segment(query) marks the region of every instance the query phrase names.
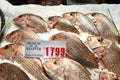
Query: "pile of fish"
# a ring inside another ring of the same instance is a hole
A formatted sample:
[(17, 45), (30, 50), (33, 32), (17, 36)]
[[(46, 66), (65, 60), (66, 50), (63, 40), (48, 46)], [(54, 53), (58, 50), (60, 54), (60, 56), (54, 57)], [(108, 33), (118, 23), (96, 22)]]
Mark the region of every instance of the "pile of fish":
[[(6, 59), (12, 62), (13, 64), (7, 63), (1, 63), (0, 66), (0, 80), (7, 80), (9, 76), (9, 80), (34, 80), (29, 77), (27, 73), (23, 71), (20, 67), (24, 68), (29, 73), (34, 76), (36, 80), (120, 80), (120, 46), (119, 48), (120, 39), (118, 30), (115, 25), (112, 19), (101, 13), (89, 13), (85, 14), (78, 12), (65, 12), (67, 13), (63, 13), (63, 15), (59, 16), (51, 16), (46, 20), (43, 18), (37, 15), (33, 14), (22, 14), (18, 16), (13, 19), (14, 23), (19, 29), (15, 30), (10, 33), (6, 35), (6, 41), (10, 42), (10, 44), (6, 45), (5, 46), (0, 48), (0, 57), (2, 60)], [(52, 41), (57, 40), (59, 41), (62, 40), (66, 41), (66, 58), (53, 58), (47, 59), (47, 60), (41, 57), (37, 58), (29, 58), (24, 56), (25, 52), (25, 40), (46, 40), (46, 39), (42, 38), (46, 34), (47, 40), (52, 40)], [(13, 65), (16, 62), (22, 66), (17, 66)]]

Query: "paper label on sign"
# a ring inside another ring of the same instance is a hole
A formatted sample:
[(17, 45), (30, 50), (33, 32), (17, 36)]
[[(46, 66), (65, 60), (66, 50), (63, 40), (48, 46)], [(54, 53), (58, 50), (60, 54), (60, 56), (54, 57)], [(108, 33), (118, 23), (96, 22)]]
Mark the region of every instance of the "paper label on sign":
[(25, 57), (36, 57), (51, 58), (59, 58), (66, 57), (66, 42), (64, 41), (46, 41), (32, 40), (26, 40), (25, 43)]

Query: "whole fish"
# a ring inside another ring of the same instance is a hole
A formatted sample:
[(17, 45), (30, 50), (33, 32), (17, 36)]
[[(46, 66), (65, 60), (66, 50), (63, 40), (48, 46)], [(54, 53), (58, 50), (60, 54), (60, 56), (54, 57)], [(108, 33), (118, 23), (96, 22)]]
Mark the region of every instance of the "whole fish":
[(87, 69), (77, 62), (71, 59), (67, 58), (56, 58), (52, 59), (44, 63), (43, 66), (45, 70), (45, 71), (49, 77), (53, 80), (92, 80), (90, 78), (90, 74), (87, 70)]
[(79, 34), (80, 32), (72, 25), (70, 21), (62, 17), (58, 16), (51, 16), (53, 17), (49, 17), (47, 22), (51, 25), (52, 29), (54, 28), (58, 28), (56, 29), (60, 30), (68, 32), (71, 32)]
[(18, 67), (12, 64), (8, 63), (1, 63), (0, 66), (0, 80), (30, 80), (28, 76), (27, 76), (25, 72)]
[(92, 20), (95, 25), (97, 29), (100, 34), (100, 36), (103, 36), (101, 37), (114, 41), (112, 42), (117, 42), (118, 44), (118, 35), (119, 33), (112, 19), (111, 19), (105, 15), (101, 13), (87, 13), (86, 16), (87, 16)]
[(25, 52), (25, 47), (23, 45), (15, 44), (9, 44), (1, 48), (0, 49), (0, 54), (1, 58), (10, 60), (10, 61), (14, 62), (15, 61), (21, 65), (23, 65), (21, 66), (25, 69), (35, 77), (39, 80), (49, 80), (44, 73), (42, 66), (42, 64), (39, 60), (38, 62), (38, 59), (32, 58), (27, 58), (24, 56)]
[(35, 33), (29, 29), (25, 28), (20, 28), (20, 29), (10, 32), (12, 33), (7, 34), (6, 38), (7, 40), (8, 41), (13, 43), (24, 44), (25, 40), (41, 40), (41, 38)]
[(13, 19), (15, 23), (16, 24), (22, 27), (26, 27), (30, 29), (36, 33), (42, 33), (46, 32), (50, 30), (50, 28), (46, 21), (41, 17), (37, 15), (33, 14), (29, 14), (25, 13), (27, 14), (22, 14), (17, 17), (16, 17)]
[(76, 27), (82, 31), (80, 32), (86, 32), (92, 35), (97, 35), (98, 37), (99, 33), (96, 28), (94, 24), (91, 19), (90, 19), (86, 16), (83, 14), (79, 12), (67, 12), (63, 14), (63, 17), (67, 19), (75, 26), (78, 26)]
[(66, 51), (68, 54), (68, 56), (70, 56), (75, 60), (79, 62), (83, 65), (89, 67), (94, 67), (94, 68), (98, 67), (98, 65), (94, 58), (94, 54), (89, 50), (87, 46), (85, 46), (85, 45), (79, 38), (72, 34), (65, 32), (61, 33), (59, 33), (52, 36), (51, 36), (49, 40), (65, 40), (67, 44), (66, 43), (67, 47), (66, 45)]

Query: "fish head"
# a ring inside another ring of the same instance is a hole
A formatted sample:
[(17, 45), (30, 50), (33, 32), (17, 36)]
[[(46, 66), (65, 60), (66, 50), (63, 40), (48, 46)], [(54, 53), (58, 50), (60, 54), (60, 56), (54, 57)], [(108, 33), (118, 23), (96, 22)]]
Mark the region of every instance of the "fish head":
[(67, 36), (63, 34), (65, 33), (59, 33), (57, 34), (56, 34), (50, 37), (49, 40), (64, 40), (68, 37)]
[(6, 39), (11, 42), (13, 42), (17, 41), (18, 37), (20, 37), (21, 34), (23, 34), (18, 31), (20, 30), (17, 30), (13, 31), (11, 33), (7, 34)]
[(88, 40), (84, 43), (92, 49), (102, 46), (110, 46), (112, 42), (111, 41), (100, 36), (88, 36), (87, 39)]
[(0, 56), (2, 56), (4, 58), (9, 59), (11, 57), (15, 57), (17, 53), (21, 53), (21, 55), (24, 54), (24, 46), (19, 44), (10, 44), (6, 45), (4, 47), (0, 48)]
[(87, 16), (95, 23), (97, 18), (99, 15), (98, 14), (100, 13), (89, 13), (85, 15)]
[(86, 15), (90, 17), (95, 17), (99, 14), (97, 13), (87, 13)]
[(68, 13), (64, 13), (63, 16), (65, 18), (66, 18), (71, 21), (72, 20), (77, 18), (78, 17), (78, 13), (80, 12), (66, 12)]
[(5, 54), (11, 51), (15, 51), (12, 49), (12, 44), (8, 44), (8, 45), (3, 46), (5, 47), (0, 48), (0, 56), (7, 55)]
[(48, 18), (47, 22), (52, 28), (57, 22), (59, 17), (60, 19), (60, 16), (59, 16), (52, 16)]
[(52, 16), (48, 18), (48, 22), (53, 22), (57, 20), (57, 19), (61, 17), (59, 16)]
[(64, 74), (61, 72), (65, 72), (64, 71), (65, 66), (63, 61), (65, 60), (58, 58), (53, 58), (51, 59), (50, 60), (45, 62), (43, 65), (43, 66), (45, 70), (45, 71), (49, 77), (55, 77), (59, 78), (56, 76)]
[(16, 24), (21, 26), (26, 27), (27, 22), (28, 23), (30, 16), (31, 15), (27, 15), (23, 14), (22, 15), (18, 15), (20, 16), (14, 18), (13, 20)]
[(7, 51), (4, 49), (9, 47), (8, 46), (0, 48), (0, 56), (5, 55), (3, 54)]

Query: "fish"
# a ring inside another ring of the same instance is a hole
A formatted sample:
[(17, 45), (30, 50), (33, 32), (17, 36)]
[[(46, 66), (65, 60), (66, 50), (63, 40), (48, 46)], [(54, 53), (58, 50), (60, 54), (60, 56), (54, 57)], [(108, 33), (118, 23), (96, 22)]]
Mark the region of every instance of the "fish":
[(95, 53), (100, 57), (99, 61), (104, 67), (105, 68), (114, 73), (118, 76), (120, 76), (120, 48), (115, 44), (117, 43), (112, 43), (111, 46), (107, 47), (108, 46), (102, 46), (95, 49), (94, 50)]
[(52, 29), (56, 28), (56, 29), (68, 32), (72, 32), (78, 34), (80, 34), (80, 32), (72, 25), (70, 21), (62, 17), (58, 16), (53, 16), (49, 17), (47, 22), (50, 24)]
[(15, 23), (16, 24), (20, 26), (21, 27), (25, 27), (30, 29), (36, 33), (42, 33), (47, 32), (51, 29), (50, 28), (46, 21), (41, 17), (37, 15), (33, 14), (25, 13), (27, 14), (22, 14), (14, 18), (13, 20)]
[(42, 65), (42, 62), (40, 61), (36, 58), (31, 58), (25, 57), (25, 47), (23, 45), (17, 44), (10, 44), (6, 45), (4, 47), (0, 48), (0, 56), (1, 58), (9, 60), (13, 62), (13, 64), (15, 60), (18, 64), (23, 65), (21, 66), (36, 78), (39, 80), (49, 80), (49, 79), (44, 73)]
[(26, 73), (21, 69), (19, 67), (9, 63), (1, 63), (0, 66), (0, 80), (30, 80)]
[(114, 42), (118, 43), (119, 32), (115, 24), (112, 19), (105, 15), (101, 13), (87, 13), (86, 16), (87, 16), (92, 20), (95, 25), (97, 29), (100, 34), (101, 37), (102, 35), (102, 37), (110, 40)]
[(15, 30), (10, 33), (6, 35), (6, 40), (12, 43), (23, 44), (25, 43), (25, 40), (41, 40), (41, 38), (35, 33), (29, 29), (25, 28), (22, 28)]
[(111, 48), (107, 48), (106, 53), (103, 57), (102, 60), (105, 66), (108, 70), (113, 72), (119, 76), (120, 76), (120, 63), (119, 65), (120, 59), (120, 48), (114, 43), (109, 47)]
[(73, 25), (77, 27), (77, 30), (78, 28), (81, 32), (85, 32), (91, 34), (89, 35), (94, 35), (99, 36), (99, 33), (97, 29), (91, 19), (90, 19), (85, 15), (83, 13), (77, 12), (65, 12), (67, 13), (63, 13), (63, 17), (69, 20)]
[(44, 64), (43, 62), (43, 66), (47, 75), (53, 80), (91, 80), (90, 75), (91, 75), (87, 69), (83, 66), (77, 62), (71, 59), (67, 58), (54, 58), (50, 59), (50, 60), (45, 62)]
[(97, 68), (98, 66), (97, 61), (94, 59), (95, 57), (91, 50), (77, 37), (73, 34), (66, 32), (60, 32), (62, 33), (58, 33), (53, 35), (48, 39), (50, 40), (54, 40), (52, 41), (56, 40), (60, 41), (58, 40), (62, 40), (66, 41), (66, 49), (67, 55), (73, 57), (71, 58), (77, 61), (84, 66), (88, 67)]

